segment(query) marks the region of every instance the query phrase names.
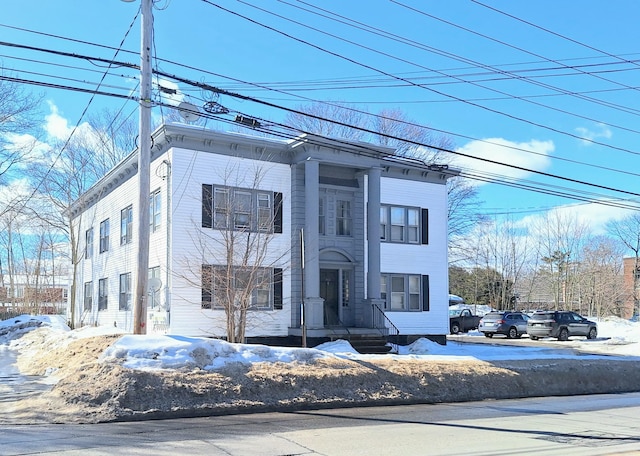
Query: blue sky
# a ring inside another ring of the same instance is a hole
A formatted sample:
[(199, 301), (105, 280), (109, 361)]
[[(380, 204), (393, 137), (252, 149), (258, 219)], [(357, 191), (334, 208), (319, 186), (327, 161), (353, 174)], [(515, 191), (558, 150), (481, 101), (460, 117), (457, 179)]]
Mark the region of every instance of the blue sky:
[[(456, 152), (484, 158), (484, 162), (456, 157), (456, 165), (469, 174), (512, 179), (551, 191), (577, 192), (589, 198), (631, 198), (636, 205), (640, 172), (640, 101), (639, 2), (632, 0), (537, 1), (477, 0), (428, 1), (406, 0), (336, 1), (298, 0), (159, 0), (154, 7), (156, 67), (165, 72), (289, 108), (314, 100), (347, 102), (364, 110), (401, 109), (413, 120), (450, 136)], [(113, 60), (116, 47), (123, 49), (114, 59), (137, 64), (140, 39), (139, 1), (128, 3), (117, 0), (58, 0), (54, 2), (24, 0), (5, 4), (0, 22), (0, 41)], [(496, 184), (478, 184), (485, 214), (519, 218), (536, 216), (553, 207), (570, 206), (597, 230), (607, 221), (629, 215), (630, 211), (605, 205), (577, 204), (575, 200)], [(103, 64), (4, 45), (0, 46), (0, 60), (6, 75), (93, 90), (107, 69)], [(91, 95), (50, 88), (33, 88), (45, 94), (42, 122), (52, 136), (61, 136), (77, 123)], [(224, 96), (218, 100), (230, 110), (280, 122), (286, 111)], [(111, 68), (100, 90), (125, 95), (136, 90), (136, 72), (125, 68)], [(108, 107), (135, 116), (136, 102), (97, 95), (89, 106), (89, 113)], [(176, 85), (180, 95), (198, 106), (206, 94), (185, 84)], [(496, 165), (486, 160), (514, 165), (517, 169)], [(593, 183), (601, 187), (589, 187), (579, 182)]]

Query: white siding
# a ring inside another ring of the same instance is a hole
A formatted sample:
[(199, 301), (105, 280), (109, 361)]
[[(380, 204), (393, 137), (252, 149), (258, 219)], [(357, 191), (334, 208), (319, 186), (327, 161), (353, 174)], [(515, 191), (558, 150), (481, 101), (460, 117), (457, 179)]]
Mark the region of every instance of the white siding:
[(401, 312), (387, 311), (386, 315), (399, 329), (402, 334), (449, 334), (448, 317), (448, 279), (447, 244), (447, 202), (446, 186), (400, 179), (381, 178), (381, 205), (411, 206), (429, 209), (428, 245), (405, 244), (381, 242), (381, 273), (418, 274), (429, 276), (430, 310), (426, 312)]
[[(137, 240), (139, 235), (138, 218), (138, 180), (136, 175), (119, 186), (85, 212), (76, 222), (82, 223), (79, 232), (81, 251), (83, 260), (79, 266), (76, 311), (82, 325), (92, 324), (115, 325), (127, 331), (133, 331), (133, 295), (131, 302), (131, 311), (119, 311), (119, 282), (120, 274), (131, 273), (132, 289), (135, 283), (137, 270)], [(150, 258), (149, 267), (164, 266), (166, 253), (166, 187), (162, 178), (155, 173), (163, 159), (157, 159), (151, 165), (150, 191), (160, 188), (163, 205), (161, 226), (159, 230), (150, 234)], [(124, 245), (120, 245), (120, 224), (121, 210), (130, 205), (133, 205), (133, 225), (132, 242)], [(98, 311), (98, 282), (104, 278), (108, 279), (108, 310)], [(107, 252), (100, 253), (100, 223), (106, 219), (110, 222), (109, 247)], [(90, 313), (83, 312), (84, 282), (92, 281), (93, 289), (93, 307)], [(93, 258), (84, 261), (85, 231), (92, 226), (94, 231), (93, 248)]]
[(173, 212), (173, 246), (173, 291), (171, 311), (171, 332), (192, 335), (225, 336), (226, 332), (224, 312), (219, 310), (201, 309), (201, 286), (200, 272), (202, 264), (220, 264), (222, 255), (215, 255), (216, 240), (221, 238), (216, 230), (201, 227), (202, 202), (202, 184), (223, 185), (283, 193), (283, 233), (273, 235), (268, 242), (268, 257), (262, 264), (274, 267), (281, 267), (284, 271), (283, 285), (284, 303), (282, 310), (251, 312), (246, 336), (287, 336), (291, 318), (290, 277), (286, 267), (290, 263), (291, 203), (290, 199), (291, 177), (290, 166), (175, 148), (172, 151)]

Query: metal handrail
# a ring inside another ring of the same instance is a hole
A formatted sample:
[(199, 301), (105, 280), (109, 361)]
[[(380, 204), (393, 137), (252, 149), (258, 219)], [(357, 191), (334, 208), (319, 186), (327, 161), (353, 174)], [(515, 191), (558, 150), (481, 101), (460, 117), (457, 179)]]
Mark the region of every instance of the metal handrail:
[(376, 304), (372, 304), (373, 314), (373, 323), (375, 328), (380, 330), (383, 329), (386, 331), (381, 331), (388, 339), (392, 339), (392, 343), (394, 343), (398, 346), (400, 331), (386, 315), (382, 309)]

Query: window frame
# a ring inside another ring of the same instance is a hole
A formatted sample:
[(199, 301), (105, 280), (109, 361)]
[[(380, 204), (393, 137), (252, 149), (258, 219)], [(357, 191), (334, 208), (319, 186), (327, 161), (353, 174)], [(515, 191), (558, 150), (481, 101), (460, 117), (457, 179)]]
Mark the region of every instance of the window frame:
[(83, 311), (91, 311), (92, 309), (92, 303), (93, 285), (92, 281), (89, 281), (84, 283), (83, 303)]
[(99, 249), (99, 253), (104, 253), (109, 251), (110, 224), (109, 218), (108, 218), (100, 222), (100, 232)]
[(134, 206), (130, 205), (121, 210), (120, 237), (120, 245), (124, 245), (128, 244), (132, 242), (133, 218), (133, 207)]
[(98, 311), (108, 310), (108, 278), (100, 278), (98, 286)]
[(353, 236), (353, 215), (352, 200), (348, 199), (337, 198), (335, 202), (335, 235), (341, 237), (349, 237)]
[(94, 229), (95, 228), (91, 227), (85, 231), (85, 259), (89, 259), (93, 258), (93, 253), (94, 233)]
[(388, 204), (382, 204), (380, 207), (380, 221), (381, 231), (380, 238), (381, 242), (418, 245), (425, 242), (420, 238), (425, 231), (423, 225), (426, 222), (422, 216), (422, 209), (414, 206), (404, 206)]
[(150, 232), (155, 232), (159, 230), (161, 226), (162, 206), (161, 191), (159, 188), (150, 193), (149, 210), (149, 224)]
[(429, 298), (424, 295), (429, 293), (424, 281), (426, 276), (417, 274), (382, 273), (380, 283), (381, 285), (380, 298), (385, 301), (384, 307), (386, 311), (403, 312), (417, 312), (429, 310), (428, 305), (425, 300)]
[[(282, 233), (282, 193), (263, 190), (217, 185), (211, 185), (203, 184), (203, 223), (203, 227), (221, 230), (242, 231), (268, 233)], [(211, 218), (207, 215), (211, 211)]]
[(132, 291), (131, 272), (119, 274), (119, 293), (118, 304), (119, 302), (118, 311), (130, 311), (132, 308)]
[[(246, 280), (242, 278), (242, 274), (246, 272), (251, 275), (258, 276), (258, 283), (253, 287), (251, 300), (251, 304), (247, 310), (252, 311), (269, 311), (282, 309), (282, 269), (269, 267), (253, 267), (245, 268), (237, 267), (232, 269), (233, 276), (230, 281), (233, 287), (237, 290), (245, 289), (245, 284)], [(202, 264), (202, 296), (201, 309), (224, 310), (224, 305), (216, 304), (216, 296), (218, 293), (215, 285), (217, 280), (218, 274), (226, 275), (227, 267), (218, 265)], [(268, 296), (266, 300), (259, 297), (266, 292)], [(227, 282), (226, 277), (223, 277), (223, 281)], [(220, 293), (224, 293), (223, 289)], [(260, 304), (266, 302), (267, 304)]]

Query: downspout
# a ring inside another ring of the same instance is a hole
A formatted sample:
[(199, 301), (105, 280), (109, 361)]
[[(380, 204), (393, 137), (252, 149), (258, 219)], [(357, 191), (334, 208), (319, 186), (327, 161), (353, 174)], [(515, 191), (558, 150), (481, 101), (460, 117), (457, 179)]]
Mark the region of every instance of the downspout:
[(166, 225), (166, 245), (165, 284), (165, 308), (167, 320), (167, 327), (170, 331), (171, 292), (170, 291), (170, 262), (172, 257), (171, 253), (172, 229), (172, 203), (171, 172), (171, 163), (168, 159), (162, 162), (167, 166), (166, 187), (167, 200), (166, 207), (167, 220)]

